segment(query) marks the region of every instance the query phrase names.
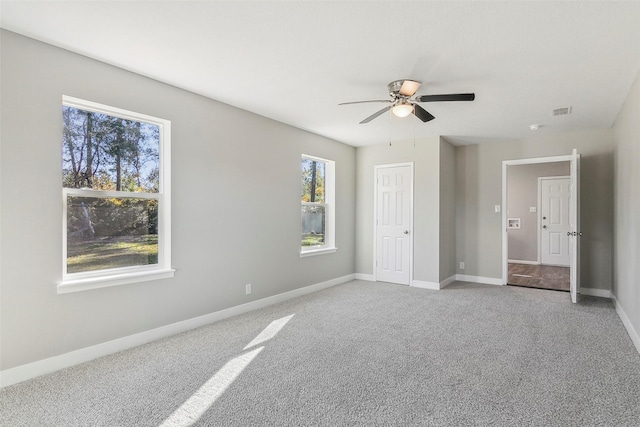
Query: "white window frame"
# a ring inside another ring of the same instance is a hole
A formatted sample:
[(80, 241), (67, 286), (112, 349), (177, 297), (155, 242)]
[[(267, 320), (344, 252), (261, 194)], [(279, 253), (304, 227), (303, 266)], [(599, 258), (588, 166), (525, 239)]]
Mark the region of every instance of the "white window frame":
[[(159, 279), (173, 277), (175, 272), (171, 267), (171, 194), (170, 190), (171, 178), (170, 171), (171, 121), (122, 109), (64, 95), (62, 99), (62, 105), (82, 110), (105, 114), (123, 119), (152, 124), (159, 127), (159, 189), (158, 193), (107, 191), (87, 189), (63, 188), (62, 193), (63, 204), (62, 227), (62, 280), (57, 286), (57, 294), (73, 292)], [(67, 204), (68, 196), (99, 198), (119, 198), (156, 199), (158, 203), (158, 263), (153, 265), (131, 266), (102, 270), (72, 273), (67, 273)]]
[[(337, 248), (335, 245), (335, 161), (309, 155), (302, 154), (301, 159), (306, 159), (325, 163), (325, 185), (324, 203), (317, 203), (301, 202), (301, 205), (317, 205), (325, 207), (325, 238), (324, 245), (320, 246), (304, 247), (300, 245), (300, 257), (306, 257), (336, 252)], [(301, 218), (300, 229), (302, 235), (302, 220)]]

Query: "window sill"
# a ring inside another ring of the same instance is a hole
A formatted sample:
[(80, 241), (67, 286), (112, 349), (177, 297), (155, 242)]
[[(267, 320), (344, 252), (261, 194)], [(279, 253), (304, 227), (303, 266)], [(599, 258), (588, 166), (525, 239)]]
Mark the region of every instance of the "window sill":
[(331, 253), (335, 253), (336, 252), (338, 248), (334, 247), (330, 247), (332, 248), (327, 248), (317, 249), (313, 250), (301, 251), (300, 256), (301, 258)]
[(97, 277), (68, 280), (62, 282), (57, 285), (57, 293), (60, 294), (83, 291), (126, 284), (174, 277), (175, 269), (166, 269), (164, 270), (159, 270), (108, 275)]

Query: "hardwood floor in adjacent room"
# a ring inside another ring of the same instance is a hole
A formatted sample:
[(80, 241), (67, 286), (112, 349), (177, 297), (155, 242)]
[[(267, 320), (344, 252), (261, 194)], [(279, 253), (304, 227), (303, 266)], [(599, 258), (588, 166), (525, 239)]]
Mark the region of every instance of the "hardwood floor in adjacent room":
[(520, 264), (516, 263), (508, 263), (508, 285), (547, 289), (566, 291), (570, 290), (570, 267), (561, 267), (541, 265)]

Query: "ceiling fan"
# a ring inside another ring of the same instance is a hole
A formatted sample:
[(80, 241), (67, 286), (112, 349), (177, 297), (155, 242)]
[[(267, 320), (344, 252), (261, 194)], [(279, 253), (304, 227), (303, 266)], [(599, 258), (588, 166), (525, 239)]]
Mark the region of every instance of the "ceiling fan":
[(363, 103), (372, 103), (376, 102), (389, 103), (389, 105), (361, 121), (360, 124), (368, 123), (377, 117), (390, 110), (398, 117), (405, 117), (413, 113), (417, 117), (425, 123), (436, 118), (416, 103), (427, 102), (454, 101), (472, 101), (476, 98), (474, 93), (431, 95), (423, 95), (412, 98), (422, 83), (418, 81), (406, 79), (394, 81), (388, 84), (388, 88), (391, 99), (383, 100), (358, 101), (341, 103), (338, 105), (343, 105)]

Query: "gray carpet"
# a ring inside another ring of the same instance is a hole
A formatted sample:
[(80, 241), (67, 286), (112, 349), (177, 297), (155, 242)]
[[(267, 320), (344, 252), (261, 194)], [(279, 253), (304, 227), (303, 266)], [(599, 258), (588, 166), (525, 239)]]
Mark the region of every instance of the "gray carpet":
[[(567, 293), (524, 288), (456, 283), (439, 292), (387, 284), (354, 281), (15, 385), (0, 391), (0, 425), (7, 426), (337, 426), (640, 426), (640, 358), (609, 300), (583, 296), (579, 305), (570, 305)], [(251, 342), (274, 321), (293, 315), (272, 338), (259, 343)], [(216, 383), (222, 378), (230, 383), (226, 390)], [(232, 372), (240, 364), (245, 370)]]

